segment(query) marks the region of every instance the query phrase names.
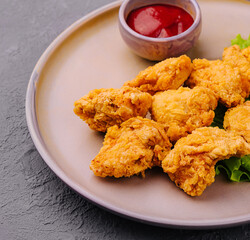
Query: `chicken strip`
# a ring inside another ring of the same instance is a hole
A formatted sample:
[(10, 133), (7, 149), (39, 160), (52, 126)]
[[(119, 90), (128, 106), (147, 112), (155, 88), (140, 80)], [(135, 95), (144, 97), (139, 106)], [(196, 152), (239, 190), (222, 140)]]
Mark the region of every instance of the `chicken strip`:
[(212, 122), (215, 115), (214, 110), (217, 106), (217, 100), (213, 92), (209, 89), (201, 87), (196, 87), (192, 89), (181, 87), (177, 90), (170, 90), (156, 93), (153, 97), (151, 112), (152, 119), (164, 125), (166, 131), (169, 138), (171, 142), (176, 142), (180, 138), (186, 136), (191, 133), (194, 129), (205, 126), (209, 126)]
[(116, 125), (109, 128), (105, 137), (103, 145), (98, 155), (91, 162), (90, 168), (96, 176), (104, 177), (109, 176), (113, 176), (117, 178), (122, 177), (129, 177), (136, 174), (140, 174), (144, 175), (145, 170), (154, 166), (160, 166), (162, 160), (170, 150), (171, 145), (161, 124), (145, 118), (137, 117), (136, 118), (132, 118), (121, 124), (120, 128)]
[(241, 137), (217, 127), (205, 127), (194, 130), (189, 136), (180, 139), (162, 162), (163, 169), (169, 176), (171, 180), (175, 182), (176, 185), (185, 191), (188, 195), (195, 196), (200, 196), (206, 188), (214, 182), (215, 178), (215, 169), (214, 167), (217, 161), (227, 159), (233, 156), (243, 156), (250, 153), (250, 145)]
[(250, 143), (250, 101), (246, 101), (244, 104), (240, 105), (239, 105), (234, 108), (229, 109), (225, 114), (223, 125), (224, 128), (228, 131), (232, 131), (241, 136), (249, 143)]
[(90, 91), (91, 92), (74, 103), (74, 110), (75, 114), (88, 124), (91, 129), (103, 132), (106, 132), (107, 128), (115, 125), (119, 125), (123, 122), (133, 117), (140, 116), (145, 117), (148, 111), (151, 106), (152, 98), (150, 94), (142, 92), (137, 89), (129, 87), (123, 87), (119, 89), (98, 89)]
[(190, 75), (192, 68), (192, 64), (190, 58), (185, 55), (183, 55), (177, 58), (169, 58), (154, 65), (149, 67), (146, 69), (140, 72), (136, 78), (130, 81), (127, 81), (124, 85), (126, 86), (135, 87), (139, 89), (144, 92), (147, 92), (153, 94), (158, 91), (162, 91), (170, 89), (176, 89), (180, 87), (188, 77)]
[(241, 76), (243, 87), (247, 94), (247, 98), (249, 96), (250, 86), (250, 57), (249, 50), (250, 52), (250, 47), (249, 47), (245, 50), (244, 51), (240, 49), (241, 48), (237, 45), (233, 45), (233, 46), (226, 48), (225, 49), (223, 53), (223, 61), (228, 64), (234, 68), (238, 68)]
[(220, 102), (227, 107), (235, 106), (244, 102), (244, 100), (248, 95), (248, 91), (247, 87), (242, 80), (240, 73), (238, 68), (234, 68), (220, 60), (211, 61), (204, 59), (195, 59), (193, 62), (193, 70), (191, 74), (189, 79), (186, 81), (186, 85), (192, 88), (196, 86), (202, 86), (210, 89), (213, 91)]

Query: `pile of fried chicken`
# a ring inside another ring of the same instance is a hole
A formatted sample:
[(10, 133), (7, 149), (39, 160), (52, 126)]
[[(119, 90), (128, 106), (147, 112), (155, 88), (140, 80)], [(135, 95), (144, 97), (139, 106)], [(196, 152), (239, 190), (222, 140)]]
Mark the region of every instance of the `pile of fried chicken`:
[[(98, 154), (91, 162), (90, 168), (96, 176), (105, 177), (127, 177), (140, 174), (145, 177), (145, 170), (155, 166), (162, 167), (163, 170), (175, 184), (191, 196), (200, 196), (206, 188), (215, 181), (215, 164), (219, 161), (235, 156), (239, 157), (250, 154), (250, 101), (244, 101), (249, 97), (250, 87), (250, 47), (242, 49), (235, 45), (225, 49), (221, 60), (194, 59), (193, 61), (185, 55), (175, 58), (170, 58), (149, 67), (138, 74), (133, 80), (125, 82), (120, 89), (98, 89), (90, 91), (87, 95), (75, 102), (74, 113), (87, 123), (92, 130), (106, 132), (102, 148)], [(218, 102), (228, 108), (224, 120), (224, 129), (210, 126), (213, 121)], [(151, 119), (146, 118), (147, 112), (151, 112)]]

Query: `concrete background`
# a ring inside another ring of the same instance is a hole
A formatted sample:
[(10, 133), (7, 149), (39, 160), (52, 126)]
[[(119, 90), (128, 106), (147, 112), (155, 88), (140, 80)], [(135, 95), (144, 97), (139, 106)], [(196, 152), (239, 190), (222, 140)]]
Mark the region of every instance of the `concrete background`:
[(185, 239), (191, 240), (196, 239), (208, 240), (231, 239), (250, 239), (250, 225), (244, 225), (232, 228), (211, 230), (175, 230), (145, 225), (119, 217), (101, 209), (90, 203), (67, 187), (45, 164), (35, 148), (28, 131), (25, 116), (25, 97), (28, 81), (35, 64), (43, 52), (55, 37), (72, 23), (89, 12), (112, 1), (110, 0), (0, 0), (0, 159), (0, 240), (24, 240), (29, 239), (46, 240), (59, 239), (65, 240), (94, 239)]

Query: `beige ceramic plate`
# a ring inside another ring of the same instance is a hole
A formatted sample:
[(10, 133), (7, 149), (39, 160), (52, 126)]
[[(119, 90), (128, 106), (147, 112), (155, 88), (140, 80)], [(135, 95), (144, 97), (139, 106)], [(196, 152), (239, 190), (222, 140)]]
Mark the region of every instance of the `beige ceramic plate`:
[[(120, 87), (126, 81), (136, 76), (138, 72), (152, 63), (139, 58), (129, 51), (123, 42), (119, 34), (117, 20), (120, 1), (104, 7), (90, 14), (76, 22), (60, 35), (47, 49), (35, 67), (28, 86), (26, 102), (27, 121), (32, 138), (40, 154), (52, 170), (71, 187), (86, 198), (105, 208), (124, 216), (157, 225), (206, 228), (232, 225), (250, 221), (250, 183), (230, 183), (222, 176), (216, 177), (215, 183), (207, 189), (201, 197), (192, 198), (176, 187), (160, 169), (155, 169), (146, 173), (146, 178), (135, 177), (119, 179), (102, 179), (94, 176), (89, 167), (90, 162), (98, 152), (102, 145), (103, 135), (93, 131), (73, 113), (73, 102), (93, 89), (100, 88)], [(245, 1), (223, 1), (199, 0), (203, 16), (203, 30), (197, 46), (188, 54), (192, 57), (204, 57), (211, 59), (220, 58), (224, 47), (230, 45), (230, 40), (240, 33), (246, 38), (249, 33), (250, 11), (250, 5)]]

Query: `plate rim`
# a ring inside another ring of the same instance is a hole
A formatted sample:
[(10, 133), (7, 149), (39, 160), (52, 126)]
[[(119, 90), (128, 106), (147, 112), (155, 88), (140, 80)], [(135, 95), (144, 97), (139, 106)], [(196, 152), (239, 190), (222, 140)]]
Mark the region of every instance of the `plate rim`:
[(65, 183), (76, 192), (89, 201), (102, 208), (115, 214), (129, 219), (148, 224), (157, 226), (166, 227), (188, 229), (206, 229), (227, 227), (234, 226), (250, 222), (250, 214), (242, 215), (235, 217), (223, 218), (219, 220), (175, 220), (167, 218), (145, 216), (145, 215), (136, 213), (132, 211), (117, 207), (99, 198), (94, 196), (83, 188), (64, 173), (64, 172), (53, 160), (53, 158), (49, 152), (39, 130), (36, 113), (36, 89), (40, 74), (47, 61), (60, 44), (62, 44), (64, 40), (77, 30), (83, 25), (102, 14), (119, 7), (123, 1), (122, 0), (118, 0), (103, 6), (89, 13), (75, 22), (64, 30), (63, 32), (56, 37), (43, 53), (37, 62), (33, 70), (27, 87), (25, 104), (26, 120), (31, 137), (36, 148), (44, 161), (53, 172)]

